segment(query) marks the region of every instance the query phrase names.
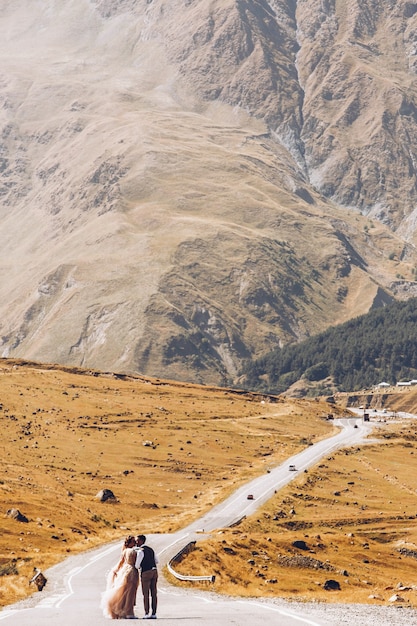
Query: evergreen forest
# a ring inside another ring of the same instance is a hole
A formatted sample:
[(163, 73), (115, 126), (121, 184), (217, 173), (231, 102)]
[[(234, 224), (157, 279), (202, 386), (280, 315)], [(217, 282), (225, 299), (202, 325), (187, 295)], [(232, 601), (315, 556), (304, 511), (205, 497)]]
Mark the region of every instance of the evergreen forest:
[(320, 334), (296, 344), (289, 344), (281, 349), (277, 349), (247, 365), (244, 370), (244, 387), (277, 395), (285, 391), (293, 384), (301, 379), (314, 382), (314, 391), (309, 395), (317, 395), (328, 392), (330, 388), (339, 391), (356, 391), (372, 387), (383, 381), (393, 385), (400, 381), (417, 379), (417, 297), (403, 302), (395, 302), (383, 308), (375, 309), (364, 315), (337, 326), (332, 327)]

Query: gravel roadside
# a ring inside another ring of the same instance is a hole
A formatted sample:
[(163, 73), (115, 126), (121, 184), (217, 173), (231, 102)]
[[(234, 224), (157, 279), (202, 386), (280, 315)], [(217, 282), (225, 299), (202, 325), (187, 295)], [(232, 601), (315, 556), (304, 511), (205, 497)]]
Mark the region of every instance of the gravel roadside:
[[(328, 626), (413, 626), (417, 626), (417, 610), (404, 606), (376, 606), (357, 604), (343, 604), (305, 603), (292, 602), (284, 604), (285, 608), (294, 613), (306, 615), (310, 618)], [(282, 608), (284, 602), (280, 601), (276, 603)]]

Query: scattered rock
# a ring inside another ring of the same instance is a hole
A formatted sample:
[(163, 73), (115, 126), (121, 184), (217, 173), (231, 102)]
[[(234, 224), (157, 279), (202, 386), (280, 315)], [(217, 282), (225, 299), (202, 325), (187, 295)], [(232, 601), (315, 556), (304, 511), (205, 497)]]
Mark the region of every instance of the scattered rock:
[(116, 497), (113, 492), (109, 489), (103, 489), (97, 493), (96, 498), (102, 502), (112, 501), (116, 501)]
[(37, 586), (38, 590), (38, 591), (42, 591), (45, 586), (47, 582), (47, 579), (42, 572), (38, 568), (34, 568), (35, 573), (31, 580), (30, 579), (29, 584), (33, 583)]
[(312, 569), (319, 570), (332, 571), (336, 571), (334, 567), (328, 563), (326, 563), (314, 558), (302, 555), (295, 555), (291, 556), (285, 555), (280, 555), (277, 559), (278, 564), (285, 567), (291, 567)]
[(397, 551), (402, 555), (416, 559), (417, 559), (417, 550), (414, 550), (406, 548), (401, 548)]
[(328, 579), (324, 584), (323, 588), (326, 590), (339, 590), (341, 589), (340, 584), (338, 581), (332, 579)]
[(395, 594), (391, 596), (388, 601), (392, 603), (399, 602), (404, 602), (405, 600), (400, 595), (396, 594)]
[(28, 523), (29, 521), (27, 517), (21, 513), (18, 509), (14, 508), (12, 508), (7, 511), (6, 516), (20, 522)]

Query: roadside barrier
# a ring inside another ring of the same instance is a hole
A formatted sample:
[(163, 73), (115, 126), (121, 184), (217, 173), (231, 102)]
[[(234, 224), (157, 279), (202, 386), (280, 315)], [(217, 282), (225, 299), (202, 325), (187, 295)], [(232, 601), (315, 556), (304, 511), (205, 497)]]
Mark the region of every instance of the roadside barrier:
[(208, 581), (214, 583), (215, 581), (215, 575), (208, 575), (198, 576), (184, 575), (176, 572), (172, 566), (172, 563), (177, 563), (181, 561), (184, 556), (192, 551), (195, 547), (196, 541), (192, 541), (185, 546), (167, 563), (167, 569), (173, 576), (179, 580), (186, 581)]

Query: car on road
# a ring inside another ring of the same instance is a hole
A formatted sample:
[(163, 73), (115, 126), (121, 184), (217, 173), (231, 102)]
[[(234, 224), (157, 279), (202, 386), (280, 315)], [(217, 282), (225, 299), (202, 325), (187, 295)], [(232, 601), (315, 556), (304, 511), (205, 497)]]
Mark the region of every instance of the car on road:
[(254, 500), (254, 498), (253, 494), (248, 494), (247, 497), (248, 500)]
[(289, 464), (289, 471), (297, 471), (297, 469), (295, 465), (291, 464), (290, 466)]

